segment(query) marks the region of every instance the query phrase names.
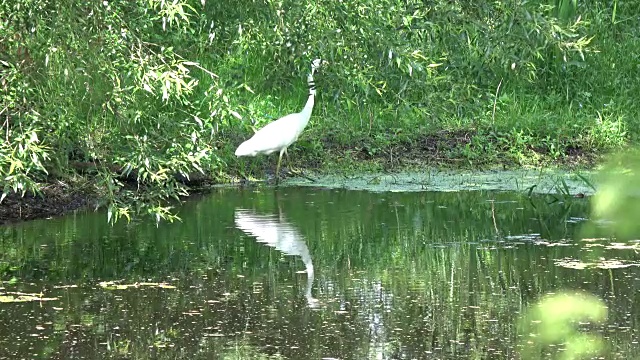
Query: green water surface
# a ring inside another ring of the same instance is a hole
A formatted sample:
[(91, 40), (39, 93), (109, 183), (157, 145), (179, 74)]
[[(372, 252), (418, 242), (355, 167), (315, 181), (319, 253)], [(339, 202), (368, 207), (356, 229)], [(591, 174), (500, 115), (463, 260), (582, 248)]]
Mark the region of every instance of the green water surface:
[[(578, 289), (595, 295), (608, 306), (607, 323), (575, 325), (604, 340), (603, 359), (640, 359), (640, 253), (637, 241), (617, 241), (607, 235), (607, 223), (589, 221), (589, 199), (490, 191), (430, 192), (377, 192), (307, 187), (216, 189), (212, 194), (190, 201), (180, 208), (181, 223), (139, 223), (107, 225), (104, 213), (79, 213), (60, 218), (0, 227), (0, 359), (517, 359), (523, 342), (532, 336), (516, 326), (526, 309), (547, 294)], [(562, 359), (563, 343), (542, 349), (539, 359)], [(582, 230), (590, 222), (590, 232)]]

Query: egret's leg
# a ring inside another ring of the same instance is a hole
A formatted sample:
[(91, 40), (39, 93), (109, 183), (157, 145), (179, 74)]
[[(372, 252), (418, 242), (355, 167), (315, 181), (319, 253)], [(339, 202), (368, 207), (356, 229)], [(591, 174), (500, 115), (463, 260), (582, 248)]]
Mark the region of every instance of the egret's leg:
[(286, 147), (284, 150), (284, 154), (286, 155), (287, 164), (290, 168), (291, 166), (291, 164), (287, 149)]
[(290, 157), (289, 157), (287, 149), (285, 147), (284, 152), (287, 158), (287, 163), (290, 174), (291, 173), (297, 174), (301, 172), (296, 169), (294, 169), (290, 161)]
[(276, 175), (276, 185), (278, 184), (279, 180), (279, 175), (281, 163), (283, 152), (287, 150), (286, 149), (282, 151), (280, 151), (280, 152), (277, 164), (276, 172), (275, 177)]
[[(295, 175), (303, 177), (313, 182), (317, 181), (318, 180), (309, 177), (304, 174), (302, 170), (294, 169), (292, 168), (289, 156), (286, 148), (282, 150), (287, 157), (287, 161), (289, 169), (289, 172), (295, 174)], [(282, 153), (281, 151), (280, 158), (282, 157)]]

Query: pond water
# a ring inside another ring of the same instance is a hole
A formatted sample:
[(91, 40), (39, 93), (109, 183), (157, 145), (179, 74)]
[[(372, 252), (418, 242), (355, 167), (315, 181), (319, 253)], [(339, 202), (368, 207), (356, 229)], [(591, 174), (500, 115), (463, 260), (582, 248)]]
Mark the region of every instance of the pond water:
[[(603, 359), (640, 359), (640, 244), (636, 242), (608, 239), (608, 223), (589, 221), (589, 199), (513, 192), (481, 191), (437, 192), (377, 192), (306, 187), (271, 188), (216, 189), (213, 193), (190, 201), (180, 208), (181, 223), (167, 224), (139, 223), (107, 225), (105, 213), (79, 213), (56, 219), (29, 222), (0, 228), (0, 359), (148, 359), (515, 359), (531, 337), (517, 325), (529, 308), (547, 294), (582, 290), (602, 300), (608, 311), (605, 322), (581, 321), (580, 330), (603, 341)], [(535, 358), (561, 358), (571, 339), (565, 339), (561, 345), (544, 347)]]

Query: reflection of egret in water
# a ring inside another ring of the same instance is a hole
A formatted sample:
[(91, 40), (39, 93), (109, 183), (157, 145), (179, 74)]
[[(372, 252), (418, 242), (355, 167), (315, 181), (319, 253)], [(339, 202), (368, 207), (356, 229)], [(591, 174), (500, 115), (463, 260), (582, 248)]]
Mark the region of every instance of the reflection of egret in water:
[(311, 291), (314, 279), (314, 269), (309, 250), (302, 236), (297, 229), (287, 222), (275, 215), (259, 215), (249, 210), (240, 209), (236, 209), (235, 214), (235, 223), (237, 227), (246, 233), (257, 238), (257, 241), (272, 247), (288, 255), (300, 256), (305, 266), (308, 277), (305, 296), (310, 307), (314, 307), (318, 306), (318, 300), (312, 297)]

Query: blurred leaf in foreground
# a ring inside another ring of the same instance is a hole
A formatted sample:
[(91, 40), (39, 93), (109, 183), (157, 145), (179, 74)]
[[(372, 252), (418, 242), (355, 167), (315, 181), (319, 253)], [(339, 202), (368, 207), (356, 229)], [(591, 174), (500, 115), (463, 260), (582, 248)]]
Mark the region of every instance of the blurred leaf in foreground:
[(598, 182), (600, 186), (594, 198), (592, 206), (593, 224), (584, 229), (594, 231), (593, 226), (600, 226), (605, 223), (617, 238), (624, 240), (640, 237), (640, 222), (638, 222), (636, 214), (640, 213), (640, 163), (640, 150), (632, 150), (612, 156), (600, 173)]
[(591, 326), (595, 323), (600, 323), (606, 320), (608, 311), (603, 302), (595, 296), (581, 293), (562, 293), (547, 296), (530, 308), (520, 322), (520, 331), (523, 336), (521, 351), (522, 359), (547, 359), (551, 358), (566, 359), (580, 359), (594, 356), (604, 350), (605, 345), (601, 338), (581, 331), (586, 327)]

